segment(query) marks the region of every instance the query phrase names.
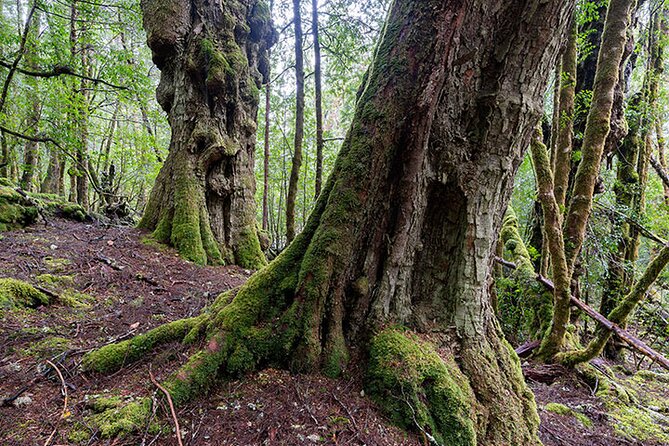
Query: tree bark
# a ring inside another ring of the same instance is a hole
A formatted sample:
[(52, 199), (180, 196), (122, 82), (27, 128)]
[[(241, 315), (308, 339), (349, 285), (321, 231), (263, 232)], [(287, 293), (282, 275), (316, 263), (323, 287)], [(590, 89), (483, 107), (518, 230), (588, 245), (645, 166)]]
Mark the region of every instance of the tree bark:
[(167, 113), (172, 132), (169, 154), (158, 176), (139, 227), (153, 230), (153, 236), (159, 241), (172, 244), (186, 259), (203, 264), (234, 263), (247, 268), (257, 269), (266, 263), (259, 244), (255, 221), (255, 181), (253, 168), (259, 88), (267, 80), (268, 64), (266, 51), (274, 39), (267, 6), (256, 0), (236, 2), (212, 3), (205, 0), (145, 0), (141, 2), (148, 39), (154, 61), (161, 70), (161, 79), (157, 91), (158, 102)]
[(296, 234), (295, 221), (295, 211), (298, 188), (299, 174), (302, 162), (302, 147), (304, 131), (304, 106), (305, 106), (303, 49), (302, 38), (303, 40), (300, 5), (300, 0), (293, 0), (295, 39), (295, 66), (296, 88), (295, 130), (294, 147), (291, 170), (286, 201), (286, 235), (287, 243), (290, 243), (294, 238)]
[[(503, 340), (491, 307), (489, 291), (494, 250), (518, 165), (542, 112), (542, 99), (547, 83), (546, 67), (555, 65), (561, 35), (566, 29), (573, 6), (571, 1), (468, 1), (416, 0), (393, 2), (372, 66), (361, 90), (353, 123), (330, 176), (303, 231), (268, 267), (255, 274), (240, 290), (223, 295), (196, 321), (182, 320), (177, 339), (186, 332), (207, 338), (206, 346), (165, 383), (177, 405), (211, 385), (213, 372), (236, 375), (268, 364), (306, 371), (320, 369), (336, 376), (346, 365), (351, 354), (368, 351), (368, 391), (402, 426), (427, 430), (444, 445), (538, 445), (538, 417), (531, 393), (523, 382), (518, 359)], [(107, 371), (147, 350), (135, 348), (140, 339), (87, 354), (84, 367)], [(402, 325), (416, 334), (388, 327)], [(121, 352), (114, 362), (106, 352)], [(154, 345), (158, 336), (141, 337)]]

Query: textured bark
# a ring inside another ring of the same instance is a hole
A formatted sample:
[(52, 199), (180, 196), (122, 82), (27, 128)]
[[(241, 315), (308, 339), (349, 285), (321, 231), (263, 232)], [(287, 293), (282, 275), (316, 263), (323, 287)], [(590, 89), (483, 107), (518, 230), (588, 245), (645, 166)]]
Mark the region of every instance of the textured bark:
[(614, 97), (614, 90), (619, 78), (619, 71), (627, 35), (627, 29), (634, 0), (612, 0), (609, 4), (598, 60), (593, 90), (592, 104), (589, 112), (584, 135), (581, 160), (574, 181), (573, 193), (565, 223), (565, 242), (566, 258), (570, 271), (572, 271), (583, 242), (587, 222), (591, 211), (594, 192), (606, 140), (610, 130), (610, 120)]
[(267, 7), (257, 0), (215, 3), (204, 0), (145, 0), (141, 3), (148, 40), (154, 61), (161, 70), (161, 79), (157, 91), (158, 102), (167, 113), (172, 132), (169, 154), (158, 176), (139, 227), (153, 230), (154, 237), (161, 242), (170, 243), (187, 259), (203, 264), (227, 262), (254, 269), (266, 264), (260, 248), (255, 222), (255, 181), (253, 167), (259, 88), (266, 79), (268, 65), (267, 50), (274, 38)]
[[(377, 380), (374, 395), (398, 408), (402, 388), (380, 382), (380, 372), (421, 377), (409, 397), (424, 422), (448, 445), (537, 445), (538, 417), (531, 393), (523, 382), (519, 362), (509, 345), (503, 341), (491, 307), (489, 293), (494, 249), (517, 169), (540, 116), (547, 79), (545, 67), (555, 64), (560, 39), (570, 19), (572, 1), (467, 1), (418, 0), (394, 2), (356, 107), (353, 123), (330, 176), (303, 231), (268, 267), (261, 270), (236, 292), (223, 295), (202, 317), (199, 332), (206, 332), (206, 347), (165, 383), (177, 404), (212, 385), (212, 373), (240, 373), (267, 365), (340, 373), (350, 354), (371, 345), (369, 374)], [(428, 391), (427, 400), (416, 397), (422, 386), (440, 393), (432, 381), (456, 381), (461, 395), (453, 407)], [(414, 337), (382, 329), (390, 324), (400, 324), (431, 339), (441, 353), (441, 358)], [(400, 362), (390, 371), (382, 368), (383, 358), (399, 349)], [(87, 356), (86, 364), (93, 363), (96, 355)], [(402, 346), (392, 341), (404, 338)]]
[(316, 132), (316, 167), (315, 190), (315, 199), (319, 196), (322, 188), (323, 172), (323, 149), (324, 145), (323, 134), (322, 90), (321, 55), (319, 28), (318, 0), (312, 0), (312, 30), (314, 49), (314, 71), (315, 93)]
[(298, 188), (299, 175), (302, 162), (302, 148), (304, 132), (304, 118), (305, 96), (304, 87), (305, 77), (304, 72), (301, 13), (300, 8), (300, 0), (293, 0), (293, 5), (294, 17), (293, 21), (295, 32), (295, 66), (296, 88), (295, 128), (294, 147), (291, 170), (286, 201), (286, 235), (287, 243), (290, 243), (294, 238), (296, 234), (295, 221), (295, 211)]

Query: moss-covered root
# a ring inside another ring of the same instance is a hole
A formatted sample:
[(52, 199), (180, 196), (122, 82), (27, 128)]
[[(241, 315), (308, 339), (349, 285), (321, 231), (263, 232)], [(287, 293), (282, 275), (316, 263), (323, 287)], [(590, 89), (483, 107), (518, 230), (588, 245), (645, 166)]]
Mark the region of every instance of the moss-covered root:
[(36, 289), (31, 285), (25, 282), (19, 280), (8, 278), (2, 278), (0, 281), (0, 308), (35, 307), (42, 305), (48, 305), (50, 302), (49, 297)]
[(88, 353), (83, 357), (82, 368), (86, 371), (96, 371), (102, 373), (110, 373), (119, 370), (126, 364), (136, 361), (159, 345), (174, 341), (182, 341), (201, 321), (202, 316), (193, 318), (177, 320), (160, 326), (130, 339), (117, 343), (108, 345)]
[(386, 329), (372, 339), (367, 380), (367, 388), (370, 395), (396, 424), (406, 429), (419, 430), (434, 437), (437, 443), (452, 446), (472, 446), (477, 444), (474, 413), (475, 399), (469, 383), (452, 359), (441, 358), (432, 345), (407, 332), (396, 329)]

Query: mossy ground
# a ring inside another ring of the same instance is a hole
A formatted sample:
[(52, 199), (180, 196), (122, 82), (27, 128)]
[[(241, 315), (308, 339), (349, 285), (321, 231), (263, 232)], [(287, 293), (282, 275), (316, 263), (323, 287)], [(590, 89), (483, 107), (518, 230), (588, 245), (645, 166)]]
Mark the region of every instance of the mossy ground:
[(48, 296), (34, 288), (33, 286), (26, 282), (11, 278), (0, 278), (0, 308), (8, 309), (26, 307), (36, 307), (40, 305), (48, 305), (50, 301)]

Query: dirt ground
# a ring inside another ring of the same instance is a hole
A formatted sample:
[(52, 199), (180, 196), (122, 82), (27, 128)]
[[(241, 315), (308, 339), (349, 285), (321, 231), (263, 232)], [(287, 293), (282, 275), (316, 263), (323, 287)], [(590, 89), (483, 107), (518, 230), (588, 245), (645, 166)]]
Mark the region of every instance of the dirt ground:
[[(0, 233), (0, 277), (14, 277), (43, 287), (57, 295), (74, 294), (79, 304), (56, 303), (39, 309), (0, 312), (0, 399), (8, 398), (25, 388), (18, 403), (0, 408), (0, 446), (44, 445), (52, 435), (51, 445), (77, 444), (67, 438), (76, 424), (83, 423), (89, 411), (87, 401), (97, 395), (116, 394), (129, 399), (157, 393), (149, 378), (149, 370), (160, 380), (176, 370), (190, 354), (188, 349), (176, 344), (166, 346), (110, 376), (78, 372), (82, 354), (98, 346), (123, 339), (169, 321), (195, 315), (221, 292), (242, 284), (252, 272), (235, 267), (201, 267), (181, 260), (172, 250), (142, 241), (144, 234), (136, 229), (96, 224), (81, 224), (58, 219), (22, 230)], [(404, 433), (389, 424), (363, 393), (359, 370), (354, 369), (337, 381), (317, 375), (293, 375), (284, 371), (267, 369), (239, 381), (220, 383), (216, 391), (177, 410), (184, 445), (400, 445), (415, 446), (429, 444), (423, 436)], [(601, 403), (586, 384), (567, 371), (551, 385), (528, 380), (536, 396), (542, 422), (540, 436), (546, 446), (625, 445), (660, 445), (619, 436)], [(155, 418), (166, 427), (159, 434), (144, 432), (126, 439), (102, 439), (93, 428), (90, 440), (80, 443), (91, 445), (177, 445), (168, 410), (161, 402)], [(544, 405), (556, 401), (585, 413), (595, 424), (587, 428), (574, 417), (544, 410)], [(72, 277), (72, 284), (39, 282), (44, 274)], [(44, 367), (49, 359), (62, 375), (67, 387), (67, 403), (64, 407), (63, 383), (53, 367)], [(538, 367), (527, 363), (526, 371)]]

